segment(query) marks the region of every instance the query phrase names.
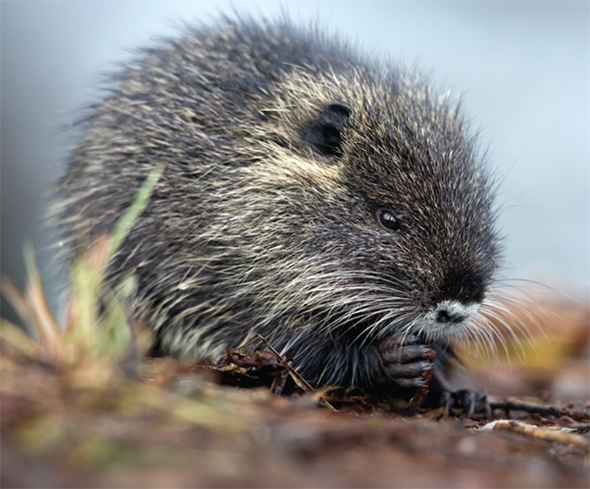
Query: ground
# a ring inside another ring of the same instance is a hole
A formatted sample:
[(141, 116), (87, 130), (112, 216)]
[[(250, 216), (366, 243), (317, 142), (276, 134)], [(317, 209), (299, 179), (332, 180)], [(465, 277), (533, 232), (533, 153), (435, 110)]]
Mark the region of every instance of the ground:
[(269, 372), (289, 377), (285, 365), (266, 350), (249, 363), (235, 353), (223, 366), (186, 365), (170, 358), (149, 358), (129, 351), (114, 361), (89, 353), (76, 360), (49, 354), (39, 341), (23, 340), (17, 331), (3, 324), (1, 368), (2, 487), (454, 487), (477, 488), (524, 487), (589, 487), (588, 431), (590, 416), (588, 389), (588, 308), (543, 302), (543, 327), (531, 337), (530, 349), (547, 357), (544, 362), (532, 359), (527, 366), (507, 365), (502, 358), (471, 360), (455, 382), (485, 388), (493, 407), (493, 419), (484, 419), (479, 413), (468, 419), (464, 413), (418, 407), (410, 409), (399, 400), (373, 398), (357, 389), (320, 389), (288, 395), (274, 393), (267, 387), (223, 386)]

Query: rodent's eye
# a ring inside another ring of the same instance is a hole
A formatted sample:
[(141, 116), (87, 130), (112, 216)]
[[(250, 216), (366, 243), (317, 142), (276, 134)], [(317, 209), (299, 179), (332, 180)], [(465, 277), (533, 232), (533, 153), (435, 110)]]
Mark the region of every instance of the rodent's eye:
[(398, 219), (389, 211), (385, 209), (380, 209), (376, 212), (376, 216), (379, 223), (383, 228), (389, 231), (399, 232), (401, 227)]

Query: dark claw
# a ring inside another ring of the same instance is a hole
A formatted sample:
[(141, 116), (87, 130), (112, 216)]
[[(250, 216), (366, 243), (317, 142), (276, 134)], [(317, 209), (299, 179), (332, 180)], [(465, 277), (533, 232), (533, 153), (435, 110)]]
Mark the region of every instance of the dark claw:
[(484, 413), (489, 420), (492, 416), (491, 408), (486, 395), (471, 389), (462, 389), (457, 391), (446, 391), (441, 394), (440, 403), (445, 409), (449, 413), (452, 408), (462, 408), (468, 418), (472, 418), (473, 414), (478, 413)]
[(399, 338), (388, 338), (380, 342), (377, 349), (387, 378), (392, 382), (404, 388), (420, 388), (424, 382), (424, 372), (432, 369), (435, 355), (432, 349), (427, 346), (420, 344), (418, 336), (409, 336), (405, 338), (403, 344)]

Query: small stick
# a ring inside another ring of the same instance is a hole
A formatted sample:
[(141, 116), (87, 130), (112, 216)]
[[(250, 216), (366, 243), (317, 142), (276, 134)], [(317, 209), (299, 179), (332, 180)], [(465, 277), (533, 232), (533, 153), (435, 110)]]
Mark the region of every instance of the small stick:
[[(431, 382), (433, 374), (433, 370), (431, 369), (423, 372), (422, 375), (423, 383), (417, 391), (412, 397), (409, 401), (407, 407), (403, 410), (407, 415), (415, 414), (420, 407), (424, 402), (429, 392)], [(436, 356), (436, 352), (431, 348), (426, 357), (434, 362)]]
[(507, 412), (514, 410), (524, 411), (530, 413), (536, 413), (542, 416), (560, 416), (562, 410), (556, 406), (544, 405), (540, 405), (516, 400), (510, 399), (504, 402), (500, 402), (490, 403), (492, 409), (502, 409)]
[(285, 387), (286, 381), (289, 375), (288, 371), (280, 375), (274, 377), (273, 381), (270, 388), (271, 391), (274, 395), (279, 396), (281, 395)]
[(493, 430), (502, 430), (544, 440), (553, 441), (565, 444), (573, 445), (579, 448), (589, 450), (589, 443), (586, 438), (578, 434), (553, 431), (549, 431), (535, 426), (525, 424), (512, 420), (499, 420), (493, 425)]
[[(258, 336), (264, 344), (269, 350), (287, 369), (292, 378), (297, 385), (305, 392), (309, 392), (313, 391), (313, 387), (287, 362), (285, 358), (278, 353), (263, 336), (257, 333)], [(327, 401), (320, 397), (318, 401), (321, 405), (335, 411), (337, 410)]]
[(410, 400), (405, 410), (409, 414), (413, 414), (420, 408), (429, 392), (429, 388), (433, 374), (433, 370), (425, 370), (422, 375), (423, 379), (423, 383), (416, 393), (413, 396)]
[(300, 388), (306, 392), (311, 392), (313, 389), (311, 385), (287, 362), (285, 358), (278, 353), (262, 335), (258, 334), (259, 337), (264, 344), (269, 350), (287, 369), (295, 382)]

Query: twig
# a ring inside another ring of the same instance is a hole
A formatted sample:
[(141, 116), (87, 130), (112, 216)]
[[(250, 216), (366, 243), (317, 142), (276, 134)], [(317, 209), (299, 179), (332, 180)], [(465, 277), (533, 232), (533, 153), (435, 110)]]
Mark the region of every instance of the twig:
[(585, 437), (577, 434), (560, 432), (561, 431), (550, 431), (534, 426), (525, 424), (512, 420), (497, 420), (493, 426), (493, 430), (501, 430), (519, 434), (534, 438), (557, 442), (572, 445), (582, 449), (589, 450), (589, 442)]
[(407, 406), (405, 410), (406, 414), (414, 414), (420, 407), (424, 402), (429, 392), (429, 389), (433, 373), (433, 370), (427, 370), (422, 373), (423, 381), (422, 385), (409, 401)]
[(270, 389), (273, 394), (278, 396), (282, 394), (283, 391), (286, 384), (287, 379), (289, 376), (289, 371), (287, 371), (282, 374), (275, 376), (271, 385)]
[(514, 410), (523, 411), (530, 413), (535, 413), (544, 416), (559, 416), (560, 414), (564, 414), (561, 409), (555, 406), (547, 405), (540, 405), (511, 399), (506, 401), (490, 403), (491, 409), (502, 409), (507, 413)]
[(287, 362), (285, 358), (278, 353), (262, 335), (258, 334), (259, 337), (264, 344), (269, 350), (287, 369), (292, 377), (294, 381), (300, 388), (306, 392), (311, 392), (313, 388), (291, 365)]
[[(257, 334), (263, 343), (276, 358), (285, 366), (294, 382), (305, 392), (309, 392), (313, 391), (313, 387), (286, 361), (286, 358), (279, 354), (270, 344), (263, 336), (258, 333)], [(327, 401), (320, 397), (317, 401), (323, 406), (335, 411), (336, 409)]]
[(590, 418), (590, 414), (586, 411), (581, 411), (565, 408), (561, 408), (549, 405), (542, 405), (511, 399), (501, 402), (490, 403), (492, 409), (503, 409), (508, 416), (512, 410), (522, 411), (530, 413), (535, 413), (541, 416), (547, 417), (550, 416), (568, 416), (580, 422), (588, 421)]

